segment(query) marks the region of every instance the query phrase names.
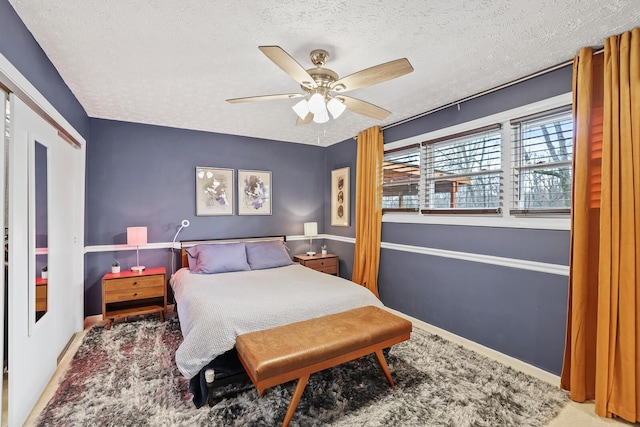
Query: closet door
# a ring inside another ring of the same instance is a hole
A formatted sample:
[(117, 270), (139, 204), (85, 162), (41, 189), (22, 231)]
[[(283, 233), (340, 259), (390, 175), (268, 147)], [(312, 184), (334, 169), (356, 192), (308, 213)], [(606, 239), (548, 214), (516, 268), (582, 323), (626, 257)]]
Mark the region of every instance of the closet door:
[[(8, 125), (6, 122), (6, 111), (8, 104), (7, 93), (0, 87), (0, 103), (2, 122), (2, 147), (0, 150), (0, 208), (2, 211), (0, 214), (0, 226), (3, 232), (3, 240), (7, 224), (5, 224), (5, 188), (6, 184), (5, 179), (5, 168), (6, 162), (5, 153), (5, 147), (7, 143), (5, 129), (8, 130)], [(0, 317), (0, 333), (3, 338), (3, 343), (0, 349), (3, 362), (7, 357), (4, 344), (8, 338), (5, 334), (6, 329), (5, 320), (5, 288), (8, 284), (5, 281), (5, 272), (8, 270), (6, 264), (3, 268), (3, 272), (0, 276), (0, 307), (2, 307), (2, 314)], [(3, 399), (4, 387), (0, 387), (0, 413), (2, 413), (4, 400)], [(3, 241), (3, 247), (7, 242)], [(0, 385), (4, 385), (1, 379)], [(6, 262), (6, 252), (4, 255)]]
[[(79, 195), (84, 188), (82, 170), (84, 151), (73, 147), (58, 135), (58, 131), (12, 93), (10, 99), (11, 116), (9, 162), (9, 255), (10, 259), (9, 280), (9, 368), (8, 407), (9, 425), (22, 425), (55, 371), (58, 357), (79, 326), (83, 303), (82, 264), (82, 231), (78, 231), (78, 217), (84, 213)], [(43, 263), (47, 264), (48, 276), (45, 283), (40, 277)], [(40, 288), (44, 283), (46, 287), (44, 306), (36, 282)]]

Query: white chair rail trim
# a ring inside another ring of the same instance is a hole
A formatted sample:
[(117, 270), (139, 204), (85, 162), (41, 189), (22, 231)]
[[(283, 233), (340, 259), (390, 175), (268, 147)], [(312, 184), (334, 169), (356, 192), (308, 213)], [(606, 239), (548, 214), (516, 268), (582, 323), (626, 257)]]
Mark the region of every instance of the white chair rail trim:
[[(468, 261), (545, 273), (569, 277), (569, 267), (564, 265), (488, 255), (473, 253), (440, 249), (410, 245), (382, 242), (380, 248), (413, 253)], [(131, 250), (135, 250), (136, 246), (122, 245), (104, 245), (86, 246), (84, 251), (85, 253), (122, 251)], [(323, 239), (354, 244), (356, 238), (326, 234), (319, 234), (316, 239)], [(171, 249), (173, 246), (172, 242), (157, 242), (139, 246), (139, 250), (160, 249)], [(286, 241), (307, 241), (306, 237), (302, 235), (286, 236)], [(177, 241), (174, 249), (179, 249), (180, 247)]]

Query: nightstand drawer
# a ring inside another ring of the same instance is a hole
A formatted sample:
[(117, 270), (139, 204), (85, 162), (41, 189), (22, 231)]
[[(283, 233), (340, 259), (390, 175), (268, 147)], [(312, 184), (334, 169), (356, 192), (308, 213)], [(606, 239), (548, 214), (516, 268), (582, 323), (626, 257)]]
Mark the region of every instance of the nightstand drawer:
[(336, 275), (338, 274), (338, 270), (337, 265), (333, 265), (335, 266), (327, 267), (315, 268), (316, 271), (322, 272), (327, 274)]
[(156, 285), (154, 286), (148, 286), (137, 288), (131, 288), (116, 290), (111, 290), (105, 293), (105, 303), (109, 303), (143, 299), (159, 297), (163, 298), (165, 294), (164, 289), (164, 285)]
[(315, 270), (333, 269), (337, 268), (338, 258), (334, 257), (323, 259), (324, 258), (317, 259), (313, 259), (305, 261), (304, 265)]
[(324, 273), (339, 276), (339, 257), (333, 254), (319, 255), (305, 255), (301, 254), (294, 256), (294, 261), (299, 263), (304, 266)]
[(141, 276), (139, 277), (122, 278), (115, 280), (109, 280), (105, 281), (105, 292), (107, 293), (125, 291), (130, 291), (145, 288), (154, 287), (165, 284), (163, 276)]

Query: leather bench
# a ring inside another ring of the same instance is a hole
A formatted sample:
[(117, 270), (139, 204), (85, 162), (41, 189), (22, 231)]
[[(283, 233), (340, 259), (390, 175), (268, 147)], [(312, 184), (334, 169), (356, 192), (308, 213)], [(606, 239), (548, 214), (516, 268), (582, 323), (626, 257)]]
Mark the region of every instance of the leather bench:
[(236, 346), (239, 358), (261, 397), (269, 387), (297, 379), (298, 381), (282, 425), (286, 427), (292, 418), (309, 378), (310, 374), (374, 353), (381, 368), (391, 387), (394, 383), (382, 350), (395, 344), (409, 339), (412, 328), (411, 322), (378, 307), (369, 306), (242, 335), (237, 337)]

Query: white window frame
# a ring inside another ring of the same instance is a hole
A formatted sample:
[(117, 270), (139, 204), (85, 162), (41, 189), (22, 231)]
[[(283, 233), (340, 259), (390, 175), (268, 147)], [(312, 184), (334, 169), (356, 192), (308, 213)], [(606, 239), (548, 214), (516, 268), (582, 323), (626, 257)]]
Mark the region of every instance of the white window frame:
[[(453, 225), (541, 229), (570, 230), (570, 217), (566, 215), (551, 215), (542, 217), (528, 216), (523, 217), (511, 215), (506, 205), (500, 214), (490, 215), (450, 214), (425, 214), (410, 212), (388, 212), (383, 214), (382, 221), (392, 223), (407, 223)], [(385, 150), (395, 149), (455, 134), (498, 123), (502, 123), (502, 155), (503, 165), (511, 165), (512, 153), (512, 129), (509, 121), (515, 118), (534, 114), (572, 104), (572, 92), (564, 94), (467, 122), (409, 138), (385, 144)], [(503, 181), (503, 200), (507, 203), (513, 199), (511, 192), (513, 175), (505, 170)]]

